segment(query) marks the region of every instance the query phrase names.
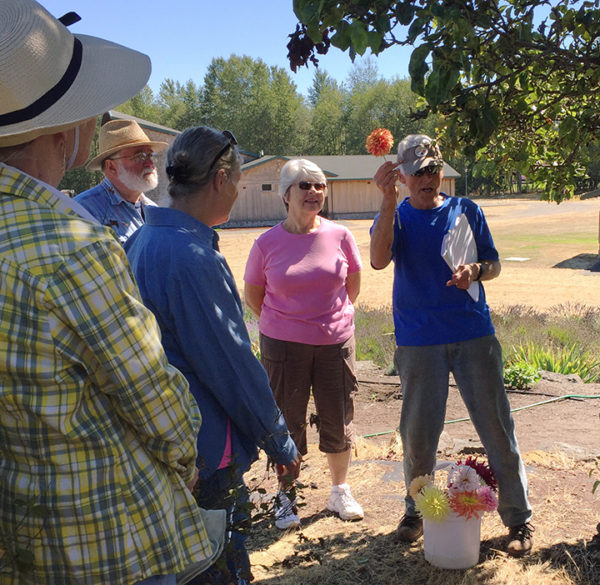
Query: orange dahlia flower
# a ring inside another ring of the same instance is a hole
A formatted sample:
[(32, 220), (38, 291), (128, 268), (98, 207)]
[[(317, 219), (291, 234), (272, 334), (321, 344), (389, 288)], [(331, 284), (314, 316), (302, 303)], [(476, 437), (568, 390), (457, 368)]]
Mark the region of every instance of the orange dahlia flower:
[(367, 151), (375, 156), (384, 156), (390, 153), (394, 141), (393, 136), (390, 131), (384, 128), (377, 128), (370, 133), (366, 140), (366, 147)]

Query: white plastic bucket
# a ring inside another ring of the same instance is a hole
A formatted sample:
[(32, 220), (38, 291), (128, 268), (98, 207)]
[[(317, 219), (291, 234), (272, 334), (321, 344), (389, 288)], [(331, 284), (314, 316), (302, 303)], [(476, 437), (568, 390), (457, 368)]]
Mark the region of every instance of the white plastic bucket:
[(452, 513), (447, 519), (440, 522), (423, 520), (424, 538), (424, 551), (425, 559), (434, 566), (446, 569), (465, 569), (476, 565), (479, 561), (481, 517), (474, 517), (468, 520), (463, 517), (458, 517)]

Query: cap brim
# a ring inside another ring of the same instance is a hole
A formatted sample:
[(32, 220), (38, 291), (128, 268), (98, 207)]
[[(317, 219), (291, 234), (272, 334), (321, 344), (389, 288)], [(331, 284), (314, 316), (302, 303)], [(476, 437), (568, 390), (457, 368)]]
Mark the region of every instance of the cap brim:
[(22, 143), (44, 134), (70, 127), (116, 107), (135, 95), (144, 87), (151, 73), (151, 63), (147, 55), (100, 38), (84, 35), (75, 35), (83, 44), (83, 51), (81, 68), (74, 82), (66, 93), (56, 103), (33, 119), (2, 127), (0, 131), (0, 146), (9, 146)]
[(136, 141), (112, 148), (100, 153), (89, 161), (85, 166), (86, 170), (93, 171), (101, 170), (102, 161), (121, 150), (132, 147), (143, 146), (148, 146), (157, 152), (163, 152), (169, 145), (168, 143), (159, 141)]
[(443, 164), (443, 161), (437, 158), (431, 157), (425, 157), (427, 158), (417, 160), (412, 162), (398, 164), (395, 168), (395, 170), (399, 170), (402, 174), (407, 175), (411, 175), (423, 168), (428, 166), (431, 164)]

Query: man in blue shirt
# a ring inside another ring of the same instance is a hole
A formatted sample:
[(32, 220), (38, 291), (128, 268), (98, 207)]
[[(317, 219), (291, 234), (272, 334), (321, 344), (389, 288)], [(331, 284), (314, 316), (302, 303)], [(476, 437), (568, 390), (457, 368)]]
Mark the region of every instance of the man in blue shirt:
[[(439, 438), (443, 430), (450, 372), (452, 372), (497, 479), (499, 488), (499, 514), (509, 530), (507, 552), (515, 557), (529, 554), (532, 544), (531, 508), (528, 501), (526, 473), (519, 453), (510, 408), (503, 381), (501, 348), (494, 334), (494, 330), (481, 281), (496, 278), (500, 272), (500, 262), (482, 210), (469, 199), (451, 197), (440, 191), (443, 174), (443, 160), (439, 147), (427, 135), (409, 135), (399, 143), (397, 163), (386, 162), (377, 171), (374, 180), (383, 195), (383, 201), (371, 231), (370, 257), (373, 268), (382, 269), (394, 260), (393, 310), (396, 340), (395, 364), (402, 383), (403, 399), (400, 428), (404, 454), (404, 468), (407, 490), (413, 478), (434, 472)], [(405, 514), (398, 528), (398, 539), (410, 542), (418, 539), (422, 532), (422, 521), (417, 514), (413, 498), (407, 494)], [(453, 264), (452, 254), (443, 253), (446, 242), (460, 232), (457, 257), (470, 247), (472, 255)], [(397, 205), (397, 179), (407, 187), (409, 196)]]
[(115, 232), (122, 244), (145, 222), (145, 207), (157, 205), (144, 194), (158, 186), (158, 176), (155, 164), (156, 154), (169, 146), (166, 142), (151, 141), (135, 120), (114, 120), (106, 123), (101, 127), (99, 137), (99, 154), (88, 162), (87, 170), (101, 170), (106, 177), (100, 184), (76, 196), (75, 200), (88, 210), (100, 223), (112, 228)]

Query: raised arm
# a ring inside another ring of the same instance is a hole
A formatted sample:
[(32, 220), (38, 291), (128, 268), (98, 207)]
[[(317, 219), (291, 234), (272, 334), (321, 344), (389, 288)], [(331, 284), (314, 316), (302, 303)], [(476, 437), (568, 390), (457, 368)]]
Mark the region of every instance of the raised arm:
[(391, 162), (385, 162), (377, 171), (374, 177), (374, 182), (382, 193), (383, 197), (378, 217), (371, 233), (370, 248), (370, 261), (373, 268), (378, 270), (386, 267), (390, 262), (392, 258), (392, 248), (394, 237), (394, 216), (397, 203), (398, 191), (396, 186), (397, 174), (395, 170), (396, 164)]

